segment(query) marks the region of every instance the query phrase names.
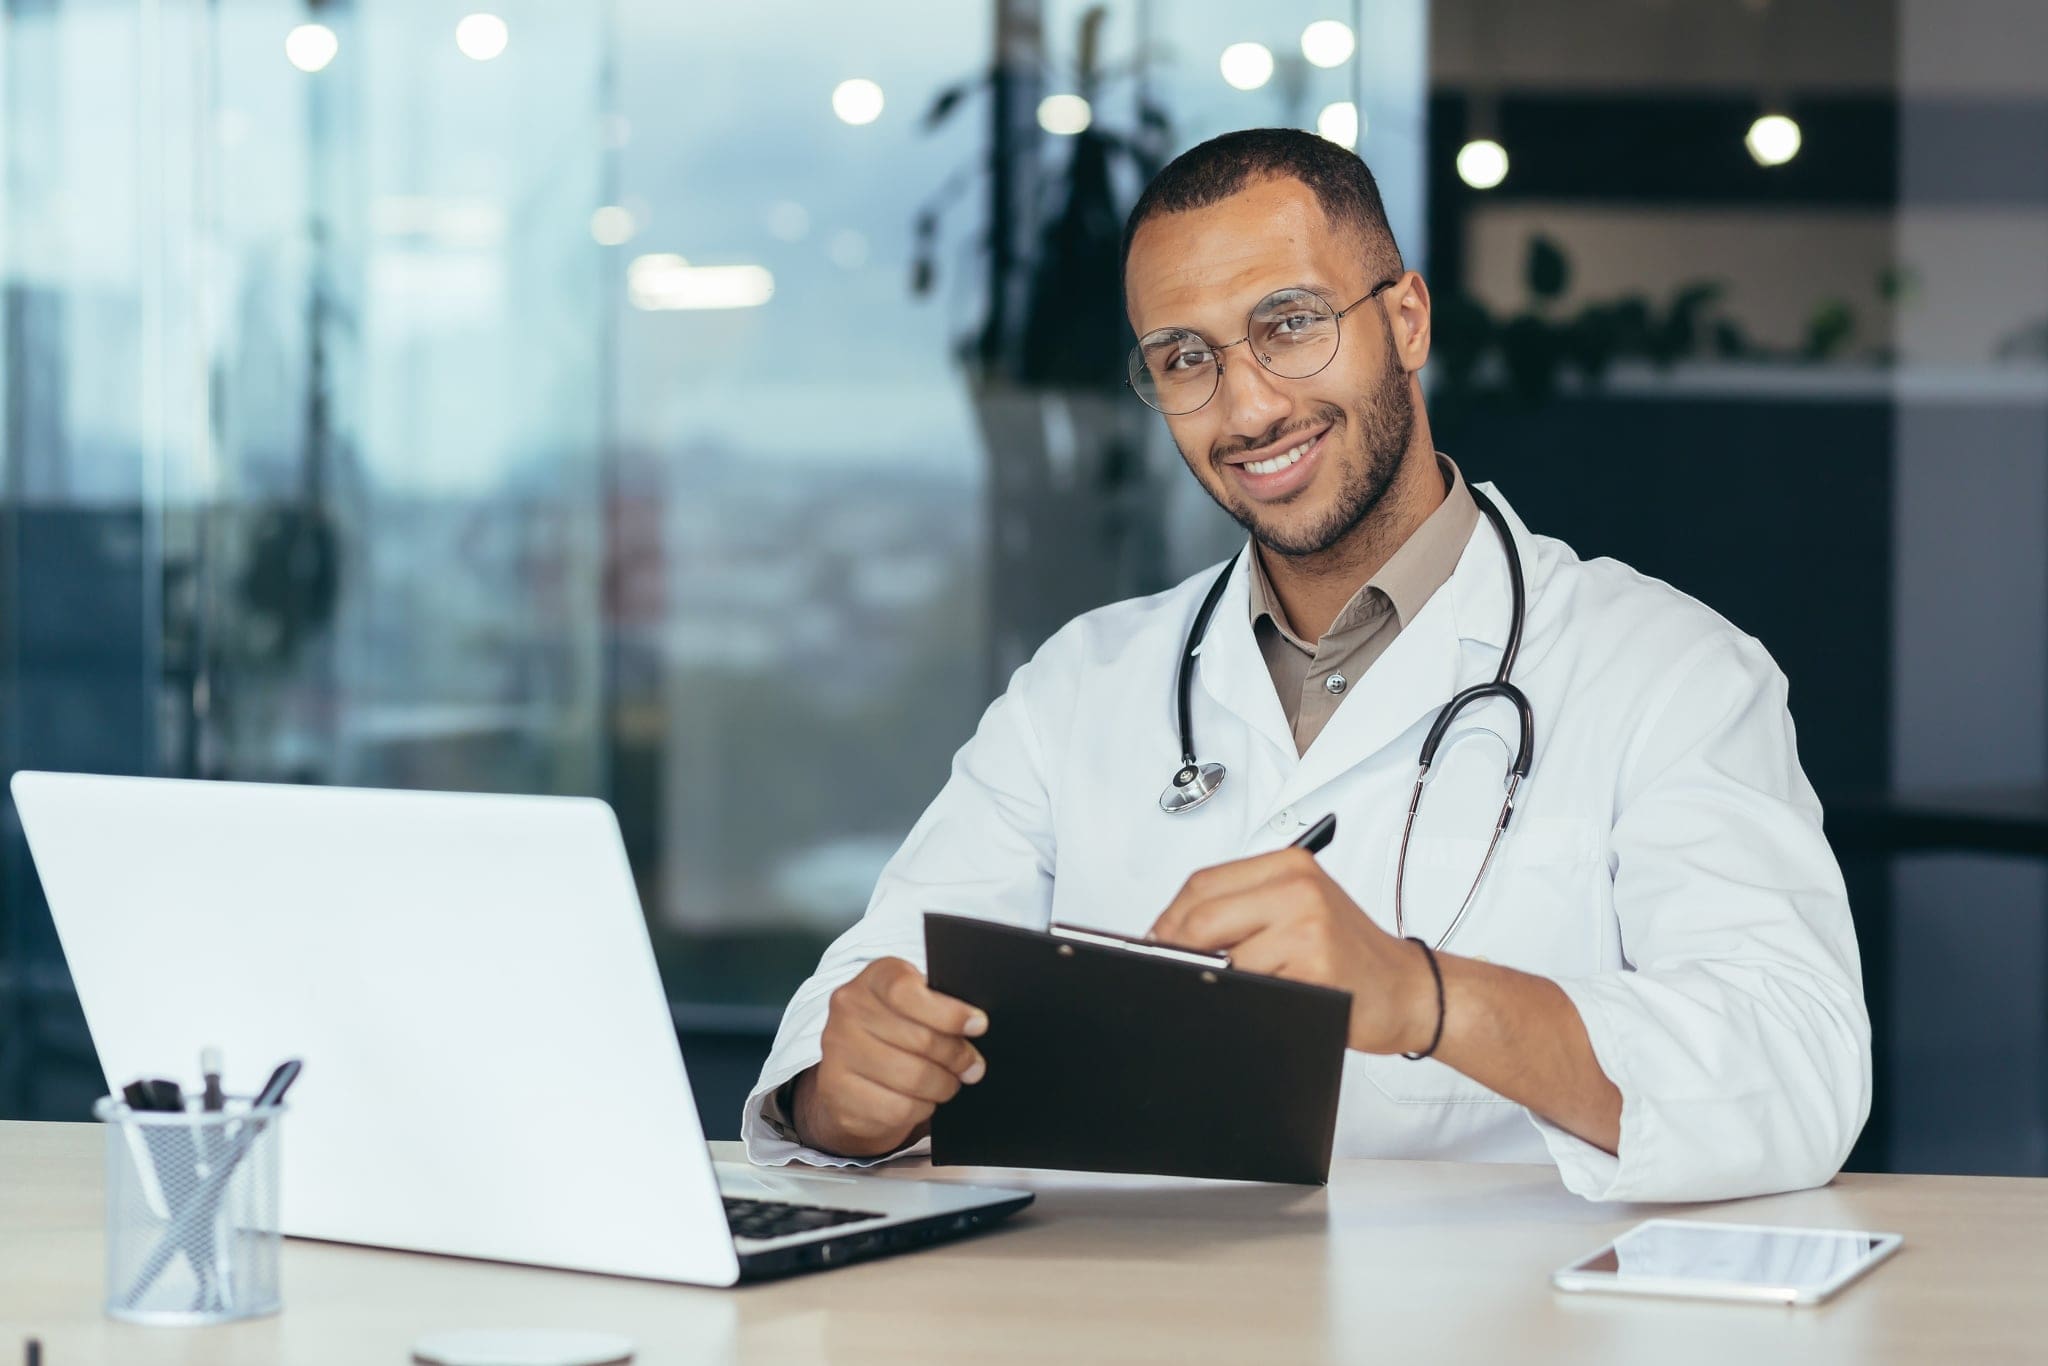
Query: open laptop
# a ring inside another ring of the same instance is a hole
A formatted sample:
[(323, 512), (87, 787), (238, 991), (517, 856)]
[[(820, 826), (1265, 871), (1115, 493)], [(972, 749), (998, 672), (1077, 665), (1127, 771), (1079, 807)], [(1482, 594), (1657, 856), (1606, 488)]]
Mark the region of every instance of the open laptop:
[(286, 1235), (708, 1285), (835, 1265), (979, 1229), (1027, 1205), (1029, 1192), (713, 1163), (702, 1131), (614, 814), (600, 800), (237, 784), (20, 772), (11, 787), (110, 1089), (141, 1076), (171, 1076), (194, 1088), (200, 1049), (222, 1048), (230, 1093), (252, 1093), (281, 1059), (305, 1060), (281, 1127), (282, 1229)]

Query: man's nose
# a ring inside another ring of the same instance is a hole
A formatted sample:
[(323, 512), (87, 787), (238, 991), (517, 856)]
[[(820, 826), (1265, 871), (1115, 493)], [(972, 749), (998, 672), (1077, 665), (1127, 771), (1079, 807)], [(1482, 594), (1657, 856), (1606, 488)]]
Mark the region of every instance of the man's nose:
[(1242, 344), (1224, 358), (1215, 401), (1220, 404), (1225, 430), (1235, 438), (1249, 440), (1272, 430), (1289, 411), (1291, 403), (1278, 378), (1267, 372)]

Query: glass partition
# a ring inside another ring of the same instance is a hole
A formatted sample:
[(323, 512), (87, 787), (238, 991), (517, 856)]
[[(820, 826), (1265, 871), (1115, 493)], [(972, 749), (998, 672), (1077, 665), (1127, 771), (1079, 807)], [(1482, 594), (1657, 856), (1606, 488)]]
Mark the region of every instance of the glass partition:
[[(1263, 123), (1318, 127), (1370, 155), (1412, 255), (1422, 250), (1425, 6), (1290, 1), (1269, 7), (1005, 0), (974, 4), (493, 4), (487, 12), (408, 0), (22, 0), (0, 5), (0, 383), (0, 765), (279, 781), (600, 794), (619, 811), (664, 972), (689, 1037), (758, 1032), (846, 923), (1007, 674), (1065, 619), (1095, 604), (1162, 587), (1226, 552), (1236, 533), (1184, 475), (1159, 422), (1123, 392), (1120, 223), (1145, 178), (1174, 153), (1220, 130)], [(99, 1084), (11, 808), (5, 808), (0, 1113), (72, 1116)]]
[[(298, 782), (600, 793), (608, 786), (604, 580), (611, 282), (588, 225), (611, 168), (606, 140), (611, 27), (602, 8), (531, 3), (486, 15), (412, 4), (61, 0), (0, 8), (0, 377), (6, 397), (0, 466), (0, 765)], [(2, 847), (0, 1105), (8, 1114), (76, 1116), (98, 1082), (11, 804)]]
[(1424, 7), (1418, 3), (1353, 8), (1294, 0), (1253, 12), (1229, 5), (1083, 4), (1012, 0), (935, 9), (904, 0), (852, 10), (793, 4), (737, 11), (629, 4), (620, 13), (618, 258), (628, 285), (619, 327), (617, 479), (635, 521), (621, 532), (616, 771), (669, 981), (686, 1000), (758, 1007), (769, 1022), (830, 937), (850, 922), (990, 697), (1048, 634), (1082, 609), (1162, 588), (1226, 553), (1237, 534), (1187, 477), (1158, 420), (1126, 392), (1119, 259), (1121, 223), (1143, 182), (1176, 152), (1226, 129), (1267, 123), (1323, 128), (1368, 150), (1412, 249), (1421, 250)]

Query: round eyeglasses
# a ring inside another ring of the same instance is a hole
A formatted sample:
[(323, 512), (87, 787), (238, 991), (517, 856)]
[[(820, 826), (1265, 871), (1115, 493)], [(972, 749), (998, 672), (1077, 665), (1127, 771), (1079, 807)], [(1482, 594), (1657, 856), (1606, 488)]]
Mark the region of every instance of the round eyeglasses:
[(1165, 415), (1186, 415), (1204, 406), (1220, 387), (1221, 352), (1244, 343), (1259, 365), (1280, 378), (1307, 379), (1327, 368), (1338, 352), (1342, 318), (1398, 282), (1399, 276), (1386, 279), (1345, 309), (1334, 309), (1318, 292), (1302, 287), (1283, 288), (1262, 299), (1249, 313), (1244, 338), (1216, 346), (1191, 329), (1161, 328), (1141, 338), (1128, 357), (1128, 384), (1143, 402)]

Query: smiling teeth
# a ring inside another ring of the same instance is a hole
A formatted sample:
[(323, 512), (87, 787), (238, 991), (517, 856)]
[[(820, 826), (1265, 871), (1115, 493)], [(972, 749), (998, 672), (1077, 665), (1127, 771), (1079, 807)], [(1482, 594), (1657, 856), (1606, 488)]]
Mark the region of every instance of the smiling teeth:
[(1264, 461), (1246, 462), (1242, 467), (1247, 473), (1263, 475), (1277, 472), (1298, 462), (1306, 452), (1309, 443), (1305, 443), (1281, 454)]

